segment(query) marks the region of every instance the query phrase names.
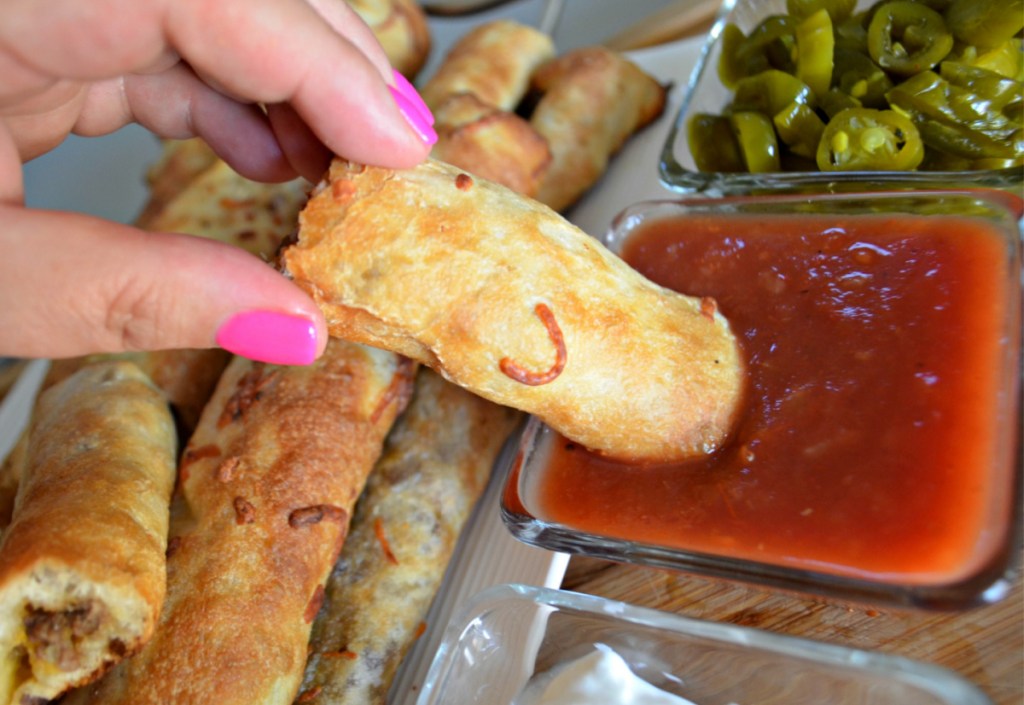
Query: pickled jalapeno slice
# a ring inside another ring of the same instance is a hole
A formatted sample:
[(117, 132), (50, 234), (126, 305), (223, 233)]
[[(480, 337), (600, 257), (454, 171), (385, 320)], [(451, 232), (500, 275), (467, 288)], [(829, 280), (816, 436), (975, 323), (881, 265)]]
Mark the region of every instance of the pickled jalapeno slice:
[(894, 74), (909, 76), (935, 66), (949, 54), (953, 47), (953, 37), (946, 27), (942, 15), (923, 4), (906, 0), (894, 0), (876, 8), (868, 29), (868, 49), (871, 57), (880, 67)]
[(908, 118), (894, 111), (863, 108), (850, 108), (839, 113), (829, 121), (819, 142), (816, 159), (819, 168), (823, 171), (856, 170), (876, 171), (881, 170), (913, 170), (920, 164), (924, 156), (924, 147), (916, 127)]

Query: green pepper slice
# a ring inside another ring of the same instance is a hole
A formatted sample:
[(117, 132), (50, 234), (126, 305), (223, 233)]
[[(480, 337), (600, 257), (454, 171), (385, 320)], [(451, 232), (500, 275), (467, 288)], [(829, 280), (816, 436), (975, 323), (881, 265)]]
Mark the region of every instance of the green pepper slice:
[(1024, 0), (954, 0), (945, 12), (946, 23), (957, 39), (968, 44), (981, 47), (995, 47), (1015, 36), (1024, 26)]
[(779, 151), (776, 136), (770, 119), (762, 113), (754, 112), (735, 112), (729, 118), (747, 171), (751, 173), (779, 172), (780, 166)]
[(736, 86), (730, 110), (735, 111), (756, 111), (770, 116), (780, 111), (792, 102), (813, 103), (814, 97), (809, 86), (791, 74), (775, 69), (770, 69), (756, 75), (742, 79)]
[(856, 170), (874, 171), (879, 170), (915, 170), (924, 158), (924, 148), (918, 132), (913, 123), (907, 118), (894, 111), (862, 108), (852, 108), (842, 111), (830, 120), (823, 133), (817, 149), (816, 160), (819, 168), (823, 171)]
[(743, 78), (760, 72), (768, 68), (767, 60), (760, 56), (755, 56), (753, 60), (740, 58), (739, 49), (747, 37), (737, 25), (728, 22), (723, 28), (720, 36), (721, 52), (718, 63), (718, 76), (724, 86), (731, 89)]
[(786, 0), (787, 14), (801, 21), (818, 11), (824, 9), (829, 15), (834, 23), (839, 23), (849, 18), (856, 5), (856, 0)]
[(825, 129), (825, 124), (814, 110), (804, 103), (792, 102), (773, 116), (772, 120), (779, 137), (794, 154), (811, 159), (815, 159), (818, 144)]
[(820, 106), (828, 118), (831, 119), (844, 110), (851, 108), (859, 108), (864, 106), (859, 100), (836, 88), (832, 88), (822, 98), (820, 102)]
[(916, 113), (920, 118), (941, 122), (957, 129), (975, 133), (994, 141), (1007, 140), (1018, 127), (1001, 112), (990, 110), (988, 101), (969, 91), (954, 85), (932, 71), (924, 71), (899, 84), (886, 94), (890, 105), (909, 115)]
[(983, 68), (955, 61), (943, 61), (940, 65), (939, 75), (952, 85), (968, 91), (988, 103), (990, 110), (1002, 111), (1009, 104), (1020, 99), (1024, 91), (1024, 84)]
[(737, 60), (745, 64), (762, 63), (769, 67), (792, 73), (795, 67), (794, 63), (796, 22), (792, 18), (782, 15), (773, 15), (767, 17), (750, 32), (738, 48), (736, 54)]
[(971, 130), (963, 125), (949, 124), (911, 114), (911, 118), (918, 128), (922, 141), (931, 149), (957, 157), (974, 161), (985, 159), (1013, 159), (1024, 155), (1024, 132), (1018, 130), (1009, 134), (1005, 139), (995, 139), (981, 132)]
[(828, 12), (824, 9), (820, 9), (799, 23), (796, 28), (795, 34), (797, 58), (795, 76), (808, 85), (816, 96), (823, 95), (831, 85), (833, 66), (833, 54), (835, 44), (832, 21)]
[(688, 141), (697, 171), (704, 172), (745, 172), (745, 166), (729, 119), (724, 116), (700, 113), (693, 116), (688, 123)]
[(842, 92), (858, 100), (863, 106), (881, 109), (888, 107), (885, 95), (893, 86), (892, 81), (884, 71), (875, 64), (867, 54), (844, 47), (837, 46), (834, 53), (833, 86)]
[(868, 48), (871, 58), (882, 68), (897, 75), (910, 76), (933, 67), (948, 55), (953, 47), (953, 37), (946, 27), (942, 15), (922, 4), (905, 0), (897, 0), (880, 5), (875, 11), (868, 29)]

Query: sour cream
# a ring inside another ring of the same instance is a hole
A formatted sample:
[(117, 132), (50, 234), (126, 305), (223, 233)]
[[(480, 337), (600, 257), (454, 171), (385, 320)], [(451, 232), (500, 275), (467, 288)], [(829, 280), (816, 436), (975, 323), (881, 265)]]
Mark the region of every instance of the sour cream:
[(635, 675), (623, 658), (606, 645), (596, 644), (596, 650), (576, 660), (557, 667), (551, 671), (534, 678), (511, 705), (696, 705), (690, 701), (659, 689)]

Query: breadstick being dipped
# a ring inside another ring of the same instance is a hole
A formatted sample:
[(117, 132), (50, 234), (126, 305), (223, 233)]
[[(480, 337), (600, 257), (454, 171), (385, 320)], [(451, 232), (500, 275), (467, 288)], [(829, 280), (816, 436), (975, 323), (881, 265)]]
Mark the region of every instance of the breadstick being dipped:
[(744, 381), (737, 341), (712, 300), (684, 296), (655, 285), (552, 210), (499, 185), (471, 177), (460, 170), (433, 160), (405, 171), (355, 165), (338, 158), (303, 210), (295, 240), (281, 250), (280, 269), (313, 297), (324, 313), (332, 335), (396, 351), (437, 370), (446, 378), (494, 402), (533, 413), (566, 436), (600, 453), (640, 461), (663, 461), (707, 453), (723, 442), (730, 430)]
[(311, 624), (323, 599), (324, 583), (341, 550), (356, 499), (382, 448), (384, 437), (411, 393), (413, 364), (391, 353), (333, 339), (321, 359), (307, 367), (276, 367), (235, 358), (224, 373), (182, 458), (170, 529), (167, 598), (158, 628), (146, 647), (96, 683), (69, 695), (68, 704), (157, 705), (212, 703), (219, 705), (290, 704), (302, 679)]
[(105, 362), (86, 367), (41, 395), (32, 424), (23, 475), (12, 520), (0, 544), (0, 702), (17, 704), (48, 701), (71, 687), (84, 684), (141, 647), (153, 633), (166, 591), (165, 556), (169, 503), (175, 475), (176, 439), (174, 424), (164, 396), (131, 362)]
[(356, 508), (350, 532), (338, 562), (327, 583), (324, 603), (313, 625), (308, 661), (299, 702), (315, 705), (382, 705), (401, 661), (418, 636), (424, 618), (441, 583), (461, 531), (488, 480), (499, 451), (522, 415), (494, 404), (443, 380), (439, 375), (424, 367), (418, 374), (414, 394), (406, 413), (397, 421)]

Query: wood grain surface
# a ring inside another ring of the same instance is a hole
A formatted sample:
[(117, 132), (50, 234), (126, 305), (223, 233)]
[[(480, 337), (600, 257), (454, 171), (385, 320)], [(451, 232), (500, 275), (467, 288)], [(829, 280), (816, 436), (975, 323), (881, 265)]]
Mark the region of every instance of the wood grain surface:
[(959, 612), (902, 611), (843, 604), (836, 601), (817, 600), (666, 570), (621, 564), (575, 555), (571, 560), (561, 588), (697, 618), (740, 625), (856, 648), (898, 655), (948, 668), (976, 684), (998, 705), (1021, 705), (1024, 701), (1024, 588), (1019, 574), (1008, 597), (995, 604)]

